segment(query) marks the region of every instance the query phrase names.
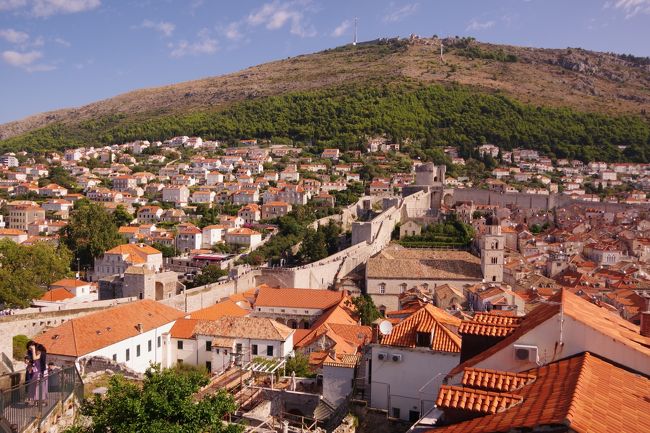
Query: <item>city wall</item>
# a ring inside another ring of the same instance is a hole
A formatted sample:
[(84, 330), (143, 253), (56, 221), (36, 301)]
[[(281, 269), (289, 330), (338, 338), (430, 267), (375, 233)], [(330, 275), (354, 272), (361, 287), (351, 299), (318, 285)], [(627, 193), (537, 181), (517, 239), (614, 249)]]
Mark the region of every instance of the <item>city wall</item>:
[(431, 208), (430, 193), (425, 191), (421, 191), (404, 198), (392, 198), (384, 200), (384, 212), (376, 216), (373, 220), (365, 222), (353, 222), (352, 227), (352, 246), (338, 253), (316, 262), (303, 266), (291, 268), (260, 268), (261, 275), (257, 280), (259, 284), (263, 283), (276, 287), (289, 287), (323, 289), (332, 288), (338, 279), (342, 277), (367, 261), (369, 257), (378, 253), (390, 242), (394, 227), (404, 218), (413, 214), (419, 214)]

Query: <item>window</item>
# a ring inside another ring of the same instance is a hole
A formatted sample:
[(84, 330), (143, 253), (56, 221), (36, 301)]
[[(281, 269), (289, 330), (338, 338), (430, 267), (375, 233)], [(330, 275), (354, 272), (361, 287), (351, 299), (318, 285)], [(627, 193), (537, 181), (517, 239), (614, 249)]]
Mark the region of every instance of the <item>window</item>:
[(236, 353), (241, 353), (242, 351), (242, 345), (241, 343), (237, 343), (236, 346)]
[(411, 410), (409, 412), (409, 421), (413, 423), (419, 420), (420, 416), (420, 415), (419, 411)]
[(117, 360), (117, 354), (113, 354), (112, 356), (112, 360), (116, 362)]
[(161, 346), (161, 338), (159, 335), (157, 338), (157, 347), (160, 348)]
[(215, 349), (215, 353), (218, 355), (220, 353), (220, 349), (216, 348), (218, 349)]
[(402, 283), (401, 285), (400, 283), (400, 293), (405, 293), (407, 286), (407, 284), (406, 283)]
[(498, 262), (498, 258), (496, 257), (492, 257), (491, 259), (491, 263), (493, 264), (497, 264)]
[(205, 344), (205, 350), (209, 352), (212, 350), (211, 341), (206, 341)]
[(128, 361), (130, 360), (130, 349), (126, 349), (125, 356), (125, 360)]
[(224, 355), (228, 355), (228, 350), (226, 349), (224, 349)]
[(138, 345), (136, 347), (136, 357), (139, 357), (141, 354), (141, 347), (142, 346)]
[(148, 352), (151, 352), (152, 350), (152, 340), (148, 340)]
[(496, 276), (492, 276), (492, 281), (495, 282), (496, 282)]
[(431, 345), (431, 334), (429, 333), (421, 332), (417, 332), (416, 337), (416, 346), (419, 347), (430, 347)]
[(268, 345), (267, 347), (267, 351), (266, 352), (267, 356), (274, 356), (274, 347), (272, 345)]
[(177, 343), (177, 349), (179, 350), (183, 350), (183, 341), (181, 340), (180, 339)]
[(257, 344), (253, 344), (251, 348), (252, 354), (253, 355), (257, 355), (258, 353), (258, 348)]
[(211, 363), (210, 361), (206, 361), (205, 366), (206, 364), (206, 368), (209, 374), (210, 372), (211, 374)]
[(379, 294), (385, 294), (386, 290), (386, 284), (384, 283), (380, 283), (379, 286)]
[(393, 408), (393, 418), (400, 418), (400, 408)]

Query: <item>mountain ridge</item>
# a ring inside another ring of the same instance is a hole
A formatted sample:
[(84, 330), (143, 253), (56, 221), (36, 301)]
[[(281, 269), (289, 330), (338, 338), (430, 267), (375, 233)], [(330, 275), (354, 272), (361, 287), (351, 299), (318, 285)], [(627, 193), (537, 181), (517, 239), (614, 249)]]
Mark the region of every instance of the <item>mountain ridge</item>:
[[(584, 112), (638, 115), (646, 119), (650, 110), (650, 61), (646, 58), (596, 52), (573, 48), (563, 49), (530, 48), (477, 42), (471, 38), (424, 39), (415, 37), (407, 40), (376, 40), (354, 46), (348, 45), (253, 66), (231, 74), (136, 90), (75, 108), (69, 108), (37, 114), (24, 119), (0, 125), (0, 141), (53, 125), (65, 128), (83, 122), (117, 115), (132, 119), (147, 119), (183, 113), (220, 110), (237, 102), (302, 91), (394, 83), (434, 84), (467, 86), (481, 92), (501, 93), (523, 103), (541, 106), (566, 107)], [(441, 40), (445, 47), (444, 62), (438, 54)]]

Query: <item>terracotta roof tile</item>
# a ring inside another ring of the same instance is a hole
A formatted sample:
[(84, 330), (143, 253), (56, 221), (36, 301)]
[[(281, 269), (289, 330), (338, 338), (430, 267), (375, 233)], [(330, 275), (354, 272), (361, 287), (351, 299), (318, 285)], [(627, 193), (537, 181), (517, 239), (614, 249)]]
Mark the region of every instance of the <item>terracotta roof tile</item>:
[(242, 337), (256, 339), (283, 341), (293, 334), (294, 330), (272, 319), (255, 317), (240, 317), (224, 316), (216, 320), (210, 321), (199, 321), (195, 328), (195, 334), (217, 337), (238, 338)]
[(237, 316), (239, 317), (248, 315), (249, 311), (238, 306), (234, 301), (229, 299), (230, 300), (223, 301), (209, 307), (195, 311), (190, 314), (190, 319), (211, 320), (216, 320), (224, 316)]
[(441, 409), (453, 409), (484, 414), (493, 414), (505, 411), (519, 404), (523, 401), (523, 397), (513, 394), (507, 393), (491, 392), (469, 388), (459, 387), (446, 385), (442, 385), (436, 403), (437, 407)]
[(72, 319), (39, 335), (35, 340), (47, 348), (48, 353), (65, 356), (79, 357), (124, 340), (139, 335), (137, 324), (142, 324), (144, 333), (148, 331), (174, 321), (184, 316), (185, 313), (152, 300), (141, 300)]
[(57, 287), (59, 288), (54, 288), (46, 292), (40, 299), (42, 301), (46, 301), (55, 302), (62, 301), (68, 299), (74, 298), (75, 296), (63, 287)]
[(461, 323), (459, 319), (434, 306), (428, 304), (416, 312), (393, 327), (391, 333), (382, 339), (381, 344), (402, 347), (416, 347), (417, 333), (433, 333), (430, 349), (438, 351), (453, 352), (460, 352), (461, 338), (447, 327), (457, 328)]
[(279, 307), (317, 309), (326, 309), (338, 304), (345, 295), (343, 292), (327, 290), (309, 289), (283, 288), (260, 287), (255, 303), (255, 307)]
[(466, 368), (462, 380), (462, 385), (492, 391), (502, 391), (511, 392), (519, 389), (535, 381), (536, 377), (533, 373), (518, 373), (504, 372), (495, 370), (471, 368)]
[[(535, 431), (553, 427), (563, 426), (563, 431), (573, 431), (579, 433), (634, 433), (646, 430), (650, 423), (650, 401), (648, 394), (650, 379), (627, 371), (587, 352), (580, 355), (533, 369), (528, 372), (536, 377), (534, 381), (512, 392), (491, 394), (522, 397), (521, 403), (514, 405), (496, 405), (497, 409), (484, 416), (446, 426), (437, 427), (430, 433), (491, 433), (509, 431)], [(438, 402), (450, 408), (477, 407), (469, 404), (466, 397), (465, 402), (446, 389), (462, 390), (471, 396), (478, 391), (468, 387), (444, 387)], [(496, 406), (484, 405), (478, 408), (490, 408)]]

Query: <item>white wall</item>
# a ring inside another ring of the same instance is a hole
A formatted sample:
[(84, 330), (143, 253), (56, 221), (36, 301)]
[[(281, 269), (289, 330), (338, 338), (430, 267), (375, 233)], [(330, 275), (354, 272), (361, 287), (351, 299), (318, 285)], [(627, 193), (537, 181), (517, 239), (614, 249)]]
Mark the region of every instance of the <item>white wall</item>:
[(323, 397), (337, 406), (352, 392), (354, 375), (354, 368), (337, 367), (324, 365), (322, 370), (323, 378)]
[[(564, 326), (560, 326), (560, 314), (558, 313), (524, 335), (511, 345), (494, 354), (490, 357), (472, 366), (476, 368), (494, 369), (518, 372), (538, 367), (538, 363), (516, 360), (514, 356), (514, 344), (532, 345), (538, 347), (539, 364), (543, 365), (587, 351), (628, 367), (647, 375), (650, 374), (650, 364), (646, 355), (595, 330), (568, 316), (564, 315)], [(459, 384), (462, 377), (462, 372), (457, 374), (450, 380), (450, 384)], [(608, 314), (604, 310), (602, 314)], [(562, 342), (559, 341), (562, 334)]]
[[(388, 411), (389, 416), (393, 417), (393, 408), (400, 408), (400, 419), (409, 420), (409, 411), (414, 410), (421, 414), (432, 408), (438, 395), (438, 391), (443, 379), (450, 369), (458, 365), (460, 358), (460, 353), (455, 354), (431, 351), (427, 349), (415, 349), (378, 345), (372, 345), (371, 396), (370, 407)], [(379, 361), (377, 354), (381, 352), (386, 353), (390, 356), (388, 361)], [(402, 362), (395, 362), (390, 359), (391, 354), (402, 354)]]
[[(116, 355), (116, 361), (124, 364), (131, 369), (137, 372), (144, 373), (151, 363), (160, 363), (164, 367), (169, 367), (164, 356), (165, 345), (163, 344), (174, 322), (169, 323), (157, 328), (116, 343), (83, 356), (83, 358), (87, 358), (95, 356), (100, 356), (113, 359), (113, 355)], [(152, 341), (152, 350), (148, 351), (148, 342)], [(129, 349), (129, 361), (126, 360), (126, 350)], [(140, 356), (137, 355), (137, 346), (140, 345)], [(158, 337), (160, 337), (160, 348), (158, 345)]]

